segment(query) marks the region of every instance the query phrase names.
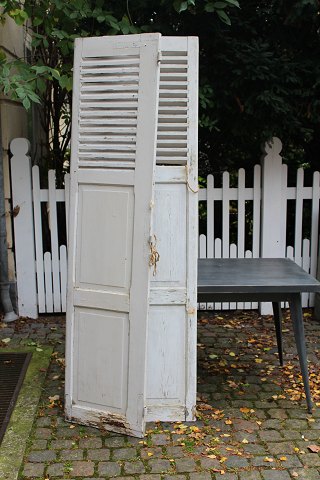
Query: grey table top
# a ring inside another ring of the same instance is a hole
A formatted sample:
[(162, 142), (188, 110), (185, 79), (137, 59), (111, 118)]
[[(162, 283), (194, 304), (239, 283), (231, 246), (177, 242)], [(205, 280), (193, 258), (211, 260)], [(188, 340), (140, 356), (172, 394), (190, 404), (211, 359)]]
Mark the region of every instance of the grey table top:
[(320, 291), (320, 283), (313, 277), (307, 273), (292, 260), (283, 258), (257, 258), (255, 259), (249, 258), (243, 259), (198, 259), (198, 294), (226, 294), (241, 293), (245, 294), (252, 293), (256, 294), (283, 293), (315, 292)]

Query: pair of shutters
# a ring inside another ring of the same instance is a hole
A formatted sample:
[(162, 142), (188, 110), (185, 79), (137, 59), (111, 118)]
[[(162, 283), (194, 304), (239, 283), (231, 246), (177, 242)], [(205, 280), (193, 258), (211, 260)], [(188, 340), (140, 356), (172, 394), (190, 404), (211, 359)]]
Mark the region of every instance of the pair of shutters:
[[(136, 436), (143, 436), (145, 420), (168, 419), (193, 419), (195, 398), (195, 364), (196, 252), (196, 195), (192, 192), (196, 187), (196, 152), (197, 40), (188, 38), (162, 37), (158, 34), (77, 39), (75, 51), (70, 203), (69, 275), (67, 315), (67, 346), (66, 411), (68, 419)], [(171, 375), (176, 365), (171, 365), (173, 348), (168, 348), (168, 327), (180, 343), (178, 376)], [(157, 248), (161, 256), (155, 277), (149, 264), (151, 242), (155, 234), (157, 238)], [(177, 258), (171, 256), (178, 247), (182, 264), (177, 266)], [(165, 352), (169, 362), (160, 362)], [(190, 208), (193, 213), (193, 221), (188, 218)], [(172, 389), (172, 382), (179, 385)]]

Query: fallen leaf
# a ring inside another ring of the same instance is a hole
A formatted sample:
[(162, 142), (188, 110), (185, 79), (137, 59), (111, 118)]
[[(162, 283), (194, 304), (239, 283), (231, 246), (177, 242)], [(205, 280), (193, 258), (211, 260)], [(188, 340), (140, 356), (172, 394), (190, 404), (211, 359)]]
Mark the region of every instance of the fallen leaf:
[(246, 407), (242, 407), (241, 409), (240, 407), (240, 411), (243, 413), (249, 413), (250, 411), (250, 409)]
[(320, 446), (318, 445), (310, 445), (307, 447), (311, 452), (316, 453), (320, 452)]
[(287, 459), (287, 457), (286, 456), (282, 456), (278, 459), (280, 459), (280, 461), (286, 461)]
[(233, 421), (232, 423), (232, 420), (225, 420), (225, 424), (228, 425), (232, 425)]
[(247, 444), (250, 442), (245, 438), (242, 440), (242, 443)]
[(69, 427), (70, 429), (74, 429), (75, 427), (75, 425), (70, 425)]
[(256, 358), (255, 361), (255, 363), (261, 364), (263, 360), (259, 358)]
[(291, 472), (292, 477), (298, 478), (297, 477), (300, 475), (296, 472)]
[(58, 395), (53, 395), (55, 396), (50, 396), (48, 397), (50, 402), (54, 402), (60, 399), (60, 396)]
[(6, 344), (10, 342), (12, 340), (9, 338), (4, 338), (3, 340), (2, 338), (2, 342)]
[(153, 453), (152, 452), (148, 452), (147, 454), (149, 457), (153, 456)]
[(235, 357), (236, 355), (234, 352), (230, 352), (229, 354), (230, 356)]
[(273, 459), (269, 457), (265, 457), (264, 460), (266, 462), (272, 463), (274, 460)]

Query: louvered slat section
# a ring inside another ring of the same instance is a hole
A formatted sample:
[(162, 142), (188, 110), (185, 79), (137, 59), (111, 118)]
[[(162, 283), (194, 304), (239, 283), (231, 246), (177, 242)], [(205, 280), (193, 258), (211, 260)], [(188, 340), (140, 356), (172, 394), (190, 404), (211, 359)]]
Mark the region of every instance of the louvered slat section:
[(181, 51), (162, 51), (162, 58), (160, 66), (159, 112), (158, 119), (157, 142), (157, 164), (172, 165), (183, 165), (187, 164), (188, 156), (188, 148), (187, 144), (188, 138), (188, 62), (187, 52)]
[(138, 55), (121, 55), (93, 58), (83, 58), (80, 73), (81, 88), (79, 120), (79, 165), (101, 166), (102, 162), (106, 166), (112, 168), (116, 167), (133, 168), (135, 163), (139, 80), (139, 64), (140, 60)]

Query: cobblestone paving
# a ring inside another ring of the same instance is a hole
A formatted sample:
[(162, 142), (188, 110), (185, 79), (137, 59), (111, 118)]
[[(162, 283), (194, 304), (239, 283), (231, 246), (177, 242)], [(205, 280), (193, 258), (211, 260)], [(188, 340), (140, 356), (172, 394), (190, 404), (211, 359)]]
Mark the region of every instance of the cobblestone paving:
[[(0, 347), (8, 350), (13, 346), (24, 344), (38, 348), (46, 344), (54, 345), (54, 351), (26, 452), (19, 479), (73, 479), (82, 480), (115, 478), (119, 480), (169, 480), (172, 475), (178, 480), (259, 480), (320, 479), (320, 409), (316, 407), (312, 416), (306, 413), (291, 325), (286, 311), (284, 321), (285, 367), (279, 368), (272, 319), (268, 317), (259, 317), (258, 313), (235, 311), (226, 313), (216, 312), (199, 312), (198, 326), (198, 420), (192, 424), (166, 423), (148, 424), (146, 437), (142, 440), (103, 432), (95, 429), (66, 423), (63, 418), (64, 318), (54, 316), (34, 321), (23, 319), (8, 325), (0, 324)], [(320, 324), (312, 318), (311, 311), (305, 311), (305, 317), (311, 379), (315, 402), (320, 406), (319, 368)]]

